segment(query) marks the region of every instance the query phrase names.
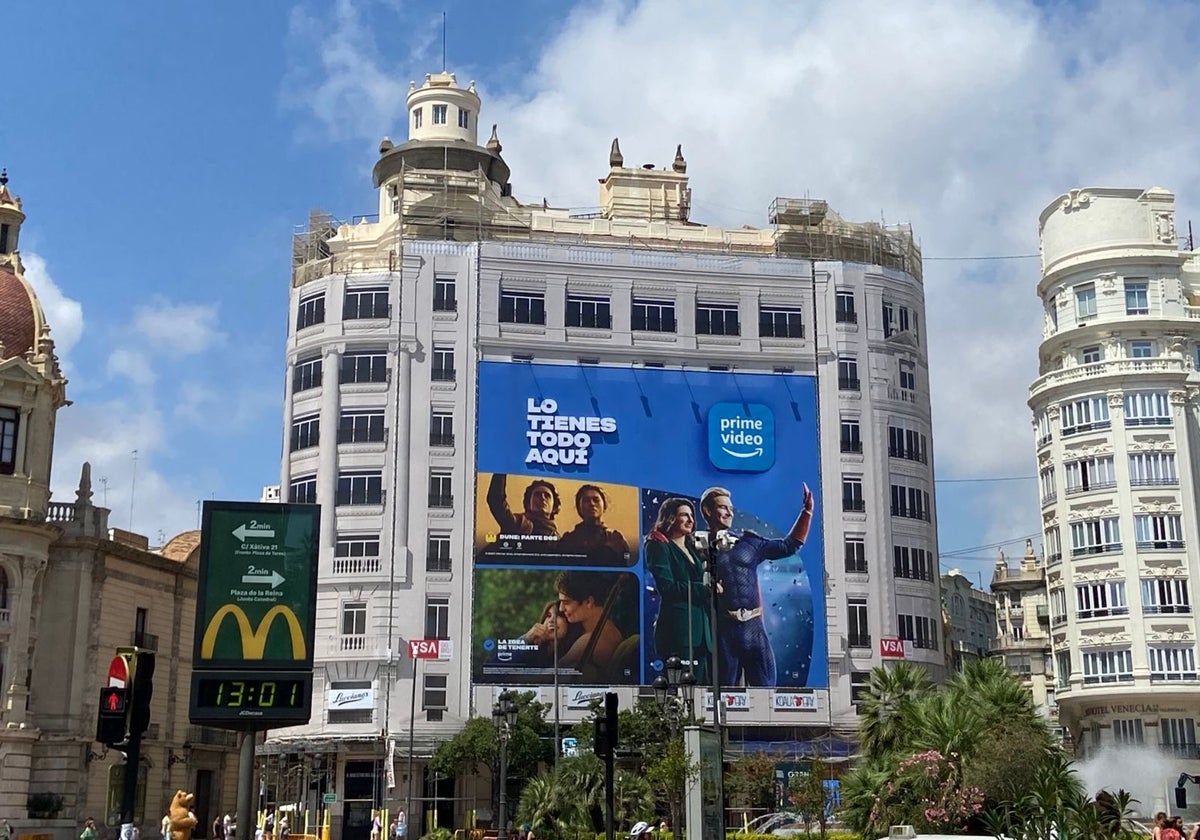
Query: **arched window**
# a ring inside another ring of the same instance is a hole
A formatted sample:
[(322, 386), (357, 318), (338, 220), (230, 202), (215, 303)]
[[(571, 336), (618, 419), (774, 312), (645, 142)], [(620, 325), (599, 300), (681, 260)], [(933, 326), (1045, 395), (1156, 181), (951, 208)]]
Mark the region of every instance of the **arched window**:
[(9, 605), (8, 597), (9, 583), (7, 573), (4, 568), (0, 565), (0, 609), (7, 609)]

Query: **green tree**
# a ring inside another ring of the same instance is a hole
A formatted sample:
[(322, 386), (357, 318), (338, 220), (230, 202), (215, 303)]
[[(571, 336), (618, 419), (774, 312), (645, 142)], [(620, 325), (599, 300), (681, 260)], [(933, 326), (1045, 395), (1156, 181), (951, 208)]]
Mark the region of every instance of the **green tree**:
[(789, 781), (788, 802), (807, 823), (806, 828), (816, 822), (820, 837), (824, 840), (828, 831), (830, 795), (824, 783), (829, 777), (829, 768), (820, 755), (814, 755), (811, 760), (808, 771), (791, 777)]
[(894, 750), (908, 739), (904, 728), (908, 722), (912, 704), (932, 692), (932, 683), (925, 669), (901, 661), (889, 668), (876, 668), (872, 670), (866, 695), (861, 699), (858, 707), (860, 750), (868, 755), (880, 755)]
[[(553, 727), (544, 720), (549, 704), (537, 703), (531, 691), (513, 695), (518, 709), (516, 723), (511, 727), (508, 743), (508, 780), (528, 779), (536, 775), (539, 764), (553, 760), (552, 732)], [(431, 766), (436, 773), (449, 776), (477, 775), (481, 767), (497, 767), (499, 758), (499, 737), (496, 726), (490, 718), (477, 717), (469, 720), (459, 732), (439, 746), (432, 759)]]
[(725, 791), (732, 807), (743, 809), (743, 819), (749, 819), (753, 811), (769, 812), (775, 809), (775, 774), (777, 764), (784, 759), (780, 756), (772, 753), (752, 752), (745, 753), (730, 761), (725, 778)]
[(699, 774), (699, 765), (689, 760), (682, 738), (671, 738), (659, 745), (653, 757), (645, 763), (645, 775), (652, 789), (661, 801), (668, 803), (672, 829), (677, 831), (682, 822), (681, 818), (683, 802), (689, 782), (695, 781)]

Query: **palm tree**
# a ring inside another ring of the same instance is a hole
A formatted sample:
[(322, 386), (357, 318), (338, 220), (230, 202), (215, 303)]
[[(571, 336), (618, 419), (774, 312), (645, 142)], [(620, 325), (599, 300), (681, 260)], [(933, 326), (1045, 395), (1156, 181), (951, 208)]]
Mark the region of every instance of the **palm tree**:
[(906, 740), (906, 717), (914, 703), (931, 692), (933, 685), (926, 670), (902, 661), (889, 668), (877, 667), (871, 671), (867, 694), (860, 699), (858, 709), (859, 720), (860, 752), (870, 756), (878, 756), (892, 751)]

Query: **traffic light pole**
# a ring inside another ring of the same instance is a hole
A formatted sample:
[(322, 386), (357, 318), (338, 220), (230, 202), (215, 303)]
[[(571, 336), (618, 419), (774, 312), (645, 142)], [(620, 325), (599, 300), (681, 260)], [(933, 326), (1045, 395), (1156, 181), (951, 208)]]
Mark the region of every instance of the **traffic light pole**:
[(128, 745), (125, 751), (126, 757), (122, 794), (121, 815), (121, 840), (133, 840), (137, 785), (139, 780), (140, 752), (142, 734), (139, 727), (133, 727), (129, 734)]
[(254, 782), (255, 749), (257, 737), (257, 730), (243, 731), (241, 738), (238, 777), (237, 804), (237, 840), (251, 840), (255, 835), (256, 822), (255, 817), (255, 806), (256, 793)]

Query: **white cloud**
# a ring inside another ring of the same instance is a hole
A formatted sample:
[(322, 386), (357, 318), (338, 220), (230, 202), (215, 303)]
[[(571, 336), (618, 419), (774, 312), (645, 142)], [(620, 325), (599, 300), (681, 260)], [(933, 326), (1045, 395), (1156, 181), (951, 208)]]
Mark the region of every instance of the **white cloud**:
[(222, 337), (217, 328), (217, 309), (216, 305), (180, 304), (162, 301), (152, 305), (140, 306), (135, 310), (133, 324), (135, 332), (148, 341), (150, 346), (141, 349), (141, 353), (177, 355), (192, 355), (206, 350)]
[[(627, 164), (669, 164), (677, 142), (688, 158), (696, 221), (766, 225), (766, 208), (774, 196), (818, 196), (851, 220), (911, 221), (928, 257), (1037, 254), (1037, 214), (1057, 194), (1077, 185), (1166, 186), (1179, 195), (1181, 219), (1200, 201), (1200, 160), (1189, 150), (1196, 133), (1195, 109), (1186, 106), (1200, 83), (1200, 64), (1189, 60), (1200, 25), (1200, 6), (1181, 2), (1148, 4), (1138, 16), (1118, 1), (1066, 6), (1009, 0), (883, 4), (870, 0), (791, 3), (745, 0), (734, 10), (719, 0), (689, 2), (686, 15), (672, 0), (581, 7), (547, 44), (518, 90), (495, 92), (480, 78), (485, 113), (479, 123), (497, 122), (518, 197), (577, 207), (594, 205), (612, 137), (619, 136)], [(1039, 260), (958, 262), (930, 260), (924, 265), (938, 475), (1024, 475), (1034, 472), (1027, 388), (1036, 375), (1042, 309), (1036, 295)], [(333, 21), (322, 21), (332, 43), (311, 71), (323, 78), (309, 107), (338, 134), (373, 139), (404, 122), (404, 99), (388, 85), (395, 45), (367, 32), (352, 3), (342, 0)], [(1016, 481), (979, 494), (977, 532), (1010, 537), (1038, 529), (1036, 489)]]
[(36, 253), (22, 252), (21, 258), (24, 265), (26, 278), (36, 294), (51, 328), (51, 335), (55, 342), (55, 352), (65, 370), (69, 368), (69, 355), (82, 334), (83, 326), (83, 315), (81, 303), (64, 295), (51, 276), (46, 260)]
[(133, 384), (140, 386), (149, 386), (153, 384), (156, 378), (147, 353), (123, 348), (116, 348), (110, 353), (106, 365), (106, 372), (109, 377), (123, 377)]

